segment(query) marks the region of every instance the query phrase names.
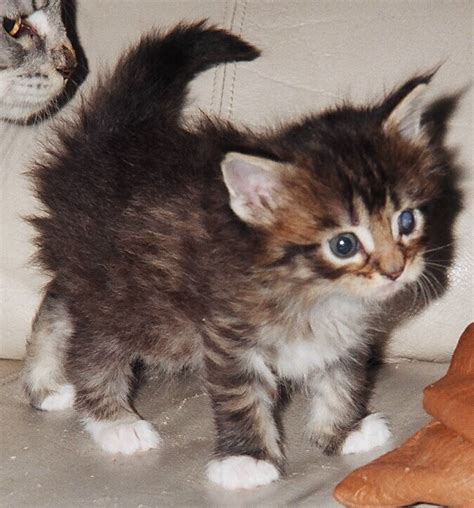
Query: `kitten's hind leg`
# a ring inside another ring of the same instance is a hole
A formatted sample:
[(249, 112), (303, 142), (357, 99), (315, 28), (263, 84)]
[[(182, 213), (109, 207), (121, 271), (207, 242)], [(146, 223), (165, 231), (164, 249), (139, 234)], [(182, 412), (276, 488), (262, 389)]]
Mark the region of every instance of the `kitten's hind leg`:
[(76, 336), (73, 344), (68, 353), (67, 372), (68, 378), (72, 380), (76, 389), (76, 397), (75, 408), (80, 412), (86, 429), (91, 435), (95, 442), (105, 451), (112, 453), (132, 454), (136, 452), (157, 448), (161, 440), (159, 435), (150, 423), (140, 418), (132, 406), (131, 398), (135, 382), (131, 358), (127, 358), (119, 351), (113, 349), (114, 340), (103, 337), (92, 343), (85, 343), (80, 337)]
[(43, 410), (58, 410), (72, 407), (74, 402), (74, 387), (66, 381), (64, 365), (67, 342), (72, 333), (72, 327), (67, 308), (61, 298), (48, 291), (42, 301), (32, 325), (32, 331), (27, 343), (25, 363), (23, 376), (24, 388), (27, 397), (33, 407)]
[(308, 388), (311, 395), (310, 415), (308, 425), (308, 429), (312, 440), (327, 454), (344, 454), (365, 452), (382, 445), (387, 442), (391, 434), (386, 422), (381, 414), (369, 414), (367, 407), (369, 396), (369, 392), (366, 373), (366, 367), (363, 361), (348, 358), (339, 360), (325, 369), (314, 374), (308, 384)]

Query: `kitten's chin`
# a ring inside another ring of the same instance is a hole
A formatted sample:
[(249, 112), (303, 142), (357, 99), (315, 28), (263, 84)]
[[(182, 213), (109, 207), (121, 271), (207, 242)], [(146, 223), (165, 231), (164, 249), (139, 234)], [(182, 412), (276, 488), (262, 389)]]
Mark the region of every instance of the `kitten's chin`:
[(387, 280), (381, 277), (378, 280), (379, 284), (369, 292), (366, 298), (369, 301), (381, 303), (394, 297), (416, 281), (420, 276), (423, 270), (424, 265), (421, 263), (416, 263), (412, 262), (399, 278), (393, 281), (391, 280)]
[(394, 297), (404, 289), (406, 288), (406, 282), (402, 282), (398, 281), (387, 281), (376, 287), (372, 288), (363, 295), (362, 296), (363, 300), (369, 303), (382, 303)]
[(394, 296), (402, 290), (406, 285), (397, 281), (393, 281), (388, 283), (385, 285), (376, 289), (373, 295), (372, 299), (379, 301), (383, 301), (388, 299)]

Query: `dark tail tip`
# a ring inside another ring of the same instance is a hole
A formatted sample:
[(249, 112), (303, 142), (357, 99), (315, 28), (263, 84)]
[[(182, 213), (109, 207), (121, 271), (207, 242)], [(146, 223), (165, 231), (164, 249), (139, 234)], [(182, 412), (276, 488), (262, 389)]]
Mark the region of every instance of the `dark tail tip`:
[(164, 122), (174, 122), (179, 115), (186, 97), (188, 83), (198, 74), (220, 64), (231, 62), (255, 60), (260, 54), (259, 50), (239, 37), (225, 30), (208, 25), (206, 20), (191, 24), (180, 24), (165, 34), (155, 31), (144, 35), (138, 44), (122, 57), (116, 68), (111, 87), (104, 89), (100, 102), (116, 116), (119, 107), (124, 109), (124, 121), (129, 122), (150, 120)]
[(260, 54), (260, 50), (254, 46), (226, 30), (208, 24), (207, 20), (203, 20), (196, 23), (189, 25), (180, 24), (166, 36), (164, 40), (171, 46), (175, 45), (179, 46), (181, 54), (186, 53), (188, 57), (186, 60), (192, 64), (194, 72), (199, 72), (216, 65), (224, 63), (242, 61), (251, 61), (257, 58)]

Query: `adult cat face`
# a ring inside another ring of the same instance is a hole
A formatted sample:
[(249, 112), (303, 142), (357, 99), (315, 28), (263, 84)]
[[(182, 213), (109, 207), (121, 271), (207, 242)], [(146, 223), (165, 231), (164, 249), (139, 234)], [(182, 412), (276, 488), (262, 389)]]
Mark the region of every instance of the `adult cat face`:
[(17, 121), (25, 121), (45, 110), (62, 91), (68, 78), (76, 65), (76, 58), (62, 21), (60, 0), (7, 0), (0, 8), (0, 118), (4, 120)]

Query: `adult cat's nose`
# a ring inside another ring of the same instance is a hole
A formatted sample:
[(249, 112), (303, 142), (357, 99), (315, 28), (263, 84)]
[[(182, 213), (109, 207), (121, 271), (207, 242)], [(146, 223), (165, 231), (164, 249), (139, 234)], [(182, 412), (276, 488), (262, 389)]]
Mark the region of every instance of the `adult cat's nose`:
[(53, 50), (52, 51), (52, 56), (55, 67), (58, 72), (66, 79), (68, 79), (76, 67), (77, 63), (75, 52), (72, 48), (62, 44), (62, 46)]

